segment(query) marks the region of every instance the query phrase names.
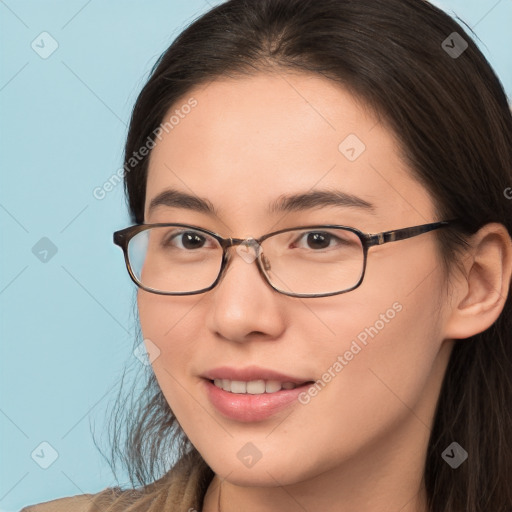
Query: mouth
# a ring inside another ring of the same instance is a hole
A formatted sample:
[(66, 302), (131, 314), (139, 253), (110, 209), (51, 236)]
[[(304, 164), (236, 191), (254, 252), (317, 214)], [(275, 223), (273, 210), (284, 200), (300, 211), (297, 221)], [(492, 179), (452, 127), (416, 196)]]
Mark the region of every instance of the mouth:
[(207, 398), (216, 411), (228, 419), (243, 423), (260, 422), (269, 419), (285, 409), (299, 405), (299, 395), (305, 392), (315, 381), (298, 382), (266, 380), (262, 379), (247, 381), (224, 379), (203, 379)]
[(271, 394), (276, 393), (282, 390), (291, 390), (303, 386), (313, 384), (313, 381), (308, 381), (301, 383), (297, 383), (289, 381), (267, 380), (262, 379), (247, 381), (240, 380), (222, 379), (216, 378), (218, 379), (209, 379), (209, 382), (218, 388), (230, 393), (239, 394), (248, 394), (252, 395)]

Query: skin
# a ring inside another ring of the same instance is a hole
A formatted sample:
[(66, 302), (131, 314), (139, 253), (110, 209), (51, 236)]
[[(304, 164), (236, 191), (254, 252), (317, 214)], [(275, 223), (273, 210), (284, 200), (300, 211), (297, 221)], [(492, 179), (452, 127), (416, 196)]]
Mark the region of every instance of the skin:
[[(427, 509), (422, 479), (428, 439), (444, 373), (455, 339), (468, 337), (488, 328), (501, 314), (509, 288), (512, 263), (510, 238), (501, 224), (487, 224), (471, 240), (471, 249), (462, 260), (464, 272), (455, 272), (448, 287), (432, 233), (371, 248), (363, 285), (348, 293), (322, 298), (293, 298), (275, 292), (260, 276), (255, 263), (246, 263), (234, 249), (228, 271), (216, 289), (194, 296), (162, 296), (139, 290), (138, 303), (142, 334), (160, 349), (152, 365), (162, 391), (188, 437), (215, 473), (204, 500), (203, 512), (217, 512), (219, 484), (222, 480), (221, 511), (324, 511), (421, 512)], [(217, 81), (195, 88), (170, 110), (174, 110), (193, 96), (199, 104), (158, 142), (151, 155), (147, 182), (145, 223), (176, 222), (200, 225), (226, 237), (255, 238), (276, 229), (317, 223), (349, 225), (371, 234), (436, 221), (433, 202), (426, 189), (413, 179), (392, 133), (346, 90), (322, 77), (284, 72)], [(311, 380), (319, 379), (365, 328), (371, 326), (397, 301), (403, 308), (306, 406), (298, 403), (262, 422), (244, 423), (224, 418), (207, 399), (200, 374), (209, 369), (225, 365), (243, 367), (254, 364)], [(353, 208), (330, 206), (285, 214), (268, 214), (267, 204), (284, 194), (307, 192), (313, 189), (337, 189), (354, 194), (376, 205), (374, 214)], [(186, 209), (160, 207), (148, 215), (150, 200), (169, 186), (208, 199), (218, 210), (217, 217)], [(366, 150), (352, 163), (337, 148), (351, 132), (364, 142)], [(249, 441), (263, 454), (255, 465), (247, 469), (236, 454)]]

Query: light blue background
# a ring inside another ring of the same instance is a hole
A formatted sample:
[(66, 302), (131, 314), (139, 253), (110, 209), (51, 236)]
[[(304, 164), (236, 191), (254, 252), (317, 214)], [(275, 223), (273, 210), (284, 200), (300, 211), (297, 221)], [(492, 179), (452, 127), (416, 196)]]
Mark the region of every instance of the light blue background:
[[(135, 290), (125, 271), (121, 250), (112, 244), (112, 232), (129, 224), (121, 184), (99, 201), (92, 193), (121, 167), (123, 142), (131, 108), (155, 60), (190, 21), (220, 1), (118, 0), (0, 1), (2, 56), (0, 82), (2, 183), (0, 189), (0, 218), (3, 248), (0, 269), (1, 348), (0, 459), (0, 512), (15, 511), (26, 505), (66, 496), (97, 491), (114, 484), (113, 476), (93, 444), (89, 429), (90, 420), (100, 436), (107, 406), (113, 401), (117, 380), (124, 366), (135, 359), (132, 353), (135, 332), (134, 305)], [(510, 98), (512, 94), (512, 66), (509, 54), (512, 47), (512, 0), (446, 0), (435, 3), (458, 15), (479, 35), (479, 44), (503, 82)], [(41, 469), (30, 455), (43, 440), (51, 444), (60, 455), (48, 469)], [(49, 58), (43, 59), (30, 47), (33, 40), (43, 31), (49, 32), (60, 46)], [(43, 237), (48, 237), (57, 248), (57, 253), (45, 263), (36, 258), (31, 249)]]

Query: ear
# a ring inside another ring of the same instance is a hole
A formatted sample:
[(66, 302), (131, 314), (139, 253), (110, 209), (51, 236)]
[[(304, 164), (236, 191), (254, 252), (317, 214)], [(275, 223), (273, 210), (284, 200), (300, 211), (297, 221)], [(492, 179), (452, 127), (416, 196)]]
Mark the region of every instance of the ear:
[(484, 226), (469, 239), (470, 246), (463, 257), (464, 275), (455, 281), (452, 287), (452, 295), (451, 310), (448, 314), (444, 329), (444, 339), (465, 339), (484, 331), (496, 321), (504, 308), (511, 282), (512, 266), (512, 240), (504, 225), (497, 223), (489, 223)]

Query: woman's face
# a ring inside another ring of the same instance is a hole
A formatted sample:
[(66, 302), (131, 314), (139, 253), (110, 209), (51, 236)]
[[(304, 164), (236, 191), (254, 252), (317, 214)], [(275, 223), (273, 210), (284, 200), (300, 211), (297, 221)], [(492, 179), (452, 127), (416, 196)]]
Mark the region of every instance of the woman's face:
[[(452, 344), (443, 342), (443, 320), (446, 310), (445, 283), (432, 232), (413, 238), (370, 248), (365, 278), (357, 290), (321, 298), (296, 298), (277, 293), (264, 281), (255, 263), (233, 248), (226, 274), (214, 289), (194, 296), (163, 296), (139, 290), (138, 303), (143, 336), (159, 348), (160, 354), (152, 363), (159, 385), (184, 431), (212, 469), (235, 485), (288, 486), (321, 475), (346, 473), (352, 479), (364, 479), (370, 466), (400, 467), (413, 481), (418, 478), (443, 375)], [(173, 128), (163, 132), (151, 154), (147, 183), (145, 223), (177, 222), (203, 227), (226, 237), (257, 238), (269, 232), (290, 227), (320, 224), (339, 224), (374, 233), (437, 221), (427, 190), (411, 178), (391, 132), (339, 86), (321, 77), (287, 73), (280, 76), (263, 74), (248, 78), (217, 81), (194, 89), (170, 110), (164, 121), (174, 114)], [(261, 369), (235, 380), (258, 380), (266, 369), (293, 377), (299, 382), (318, 381), (314, 392), (308, 384), (298, 392), (280, 391), (281, 395), (294, 397), (283, 406), (274, 408), (277, 397), (232, 394), (215, 388), (205, 377), (217, 368)], [(303, 201), (285, 212), (268, 206), (291, 195), (309, 194), (319, 191), (339, 192), (356, 196), (373, 205), (373, 209), (340, 204)], [(151, 200), (168, 188), (208, 201), (216, 214), (184, 205), (160, 205), (149, 211)]]

